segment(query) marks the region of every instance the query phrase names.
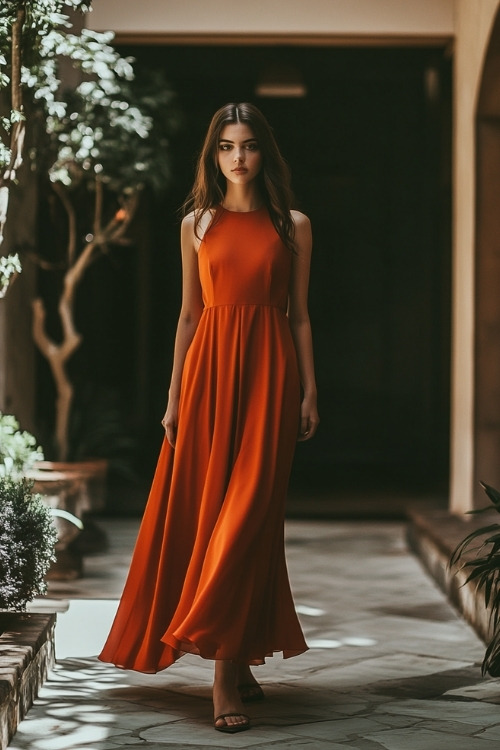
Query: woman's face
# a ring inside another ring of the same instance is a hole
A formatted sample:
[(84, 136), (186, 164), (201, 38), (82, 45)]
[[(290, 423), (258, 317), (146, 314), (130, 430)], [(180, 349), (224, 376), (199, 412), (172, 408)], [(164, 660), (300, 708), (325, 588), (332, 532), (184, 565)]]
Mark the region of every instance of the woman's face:
[(224, 126), (219, 137), (218, 150), (218, 164), (221, 171), (228, 181), (241, 185), (247, 184), (254, 180), (261, 170), (262, 158), (258, 142), (249, 126), (244, 123), (234, 123)]

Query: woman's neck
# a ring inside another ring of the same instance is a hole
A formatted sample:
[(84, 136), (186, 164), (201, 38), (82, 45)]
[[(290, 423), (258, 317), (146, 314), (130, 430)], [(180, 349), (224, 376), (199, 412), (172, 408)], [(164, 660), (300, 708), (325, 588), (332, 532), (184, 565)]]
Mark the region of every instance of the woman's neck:
[(222, 204), (225, 209), (236, 212), (249, 212), (260, 208), (263, 204), (261, 196), (257, 189), (252, 185), (235, 185), (229, 183)]

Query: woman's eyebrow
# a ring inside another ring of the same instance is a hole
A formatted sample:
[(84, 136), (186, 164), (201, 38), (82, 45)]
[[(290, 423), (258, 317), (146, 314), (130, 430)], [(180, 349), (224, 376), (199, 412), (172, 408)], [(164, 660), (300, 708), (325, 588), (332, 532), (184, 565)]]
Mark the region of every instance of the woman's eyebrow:
[[(234, 142), (228, 139), (224, 139), (223, 138), (219, 139), (219, 143), (223, 143), (221, 142), (227, 143), (234, 144)], [(258, 140), (255, 138), (250, 138), (243, 141), (241, 142), (244, 143), (255, 142)]]

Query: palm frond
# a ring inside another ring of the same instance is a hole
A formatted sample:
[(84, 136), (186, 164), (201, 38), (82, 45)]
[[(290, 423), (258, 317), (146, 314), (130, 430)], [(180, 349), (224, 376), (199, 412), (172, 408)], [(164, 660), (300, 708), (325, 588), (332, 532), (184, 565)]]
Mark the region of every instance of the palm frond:
[(480, 484), (493, 504), (498, 513), (500, 511), (500, 492), (494, 488), (480, 480)]
[[(472, 531), (459, 543), (451, 555), (449, 565), (450, 567), (456, 564), (465, 551), (469, 546), (471, 542), (480, 537), (488, 534), (492, 532), (499, 532), (500, 528), (498, 524), (491, 524), (491, 525)], [(486, 543), (483, 541), (482, 545), (476, 549), (480, 549)]]
[(487, 673), (493, 677), (497, 677), (500, 676), (500, 631), (496, 631), (486, 650), (482, 666), (482, 674), (484, 675)]
[[(485, 609), (489, 611), (489, 625), (494, 634), (487, 647), (482, 665), (482, 674), (489, 674), (494, 677), (500, 677), (500, 525), (495, 523), (473, 530), (457, 545), (450, 558), (449, 567), (462, 563), (460, 569), (466, 573), (466, 577), (464, 585), (471, 584), (475, 585), (475, 590), (483, 594)], [(477, 510), (470, 511), (470, 514), (477, 514), (493, 509), (500, 513), (500, 492), (486, 483), (481, 481), (481, 486), (491, 502), (490, 506)]]

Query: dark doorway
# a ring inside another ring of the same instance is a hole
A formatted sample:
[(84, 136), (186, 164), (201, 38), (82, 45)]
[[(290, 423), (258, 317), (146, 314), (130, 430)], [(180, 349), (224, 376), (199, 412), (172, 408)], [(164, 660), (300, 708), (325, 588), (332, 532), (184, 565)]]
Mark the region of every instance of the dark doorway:
[[(213, 111), (227, 101), (250, 100), (260, 106), (271, 122), (284, 155), (291, 165), (299, 207), (312, 218), (315, 242), (310, 294), (322, 422), (318, 436), (309, 444), (299, 445), (292, 480), (292, 494), (314, 494), (326, 503), (325, 510), (348, 490), (379, 498), (381, 492), (447, 494), (449, 418), (450, 201), (451, 63), (442, 49), (346, 49), (296, 47), (122, 46), (121, 53), (133, 55), (140, 66), (162, 67), (177, 92), (185, 122), (175, 141), (174, 160), (175, 183), (164, 201), (150, 207), (149, 280), (139, 305), (148, 306), (147, 329), (140, 332), (148, 392), (137, 396), (145, 439), (145, 474), (154, 466), (160, 438), (159, 420), (164, 409), (175, 327), (180, 298), (180, 273), (177, 212), (191, 184), (195, 156)], [(257, 98), (254, 91), (260, 75), (277, 62), (292, 65), (301, 72), (308, 94), (301, 98)]]

